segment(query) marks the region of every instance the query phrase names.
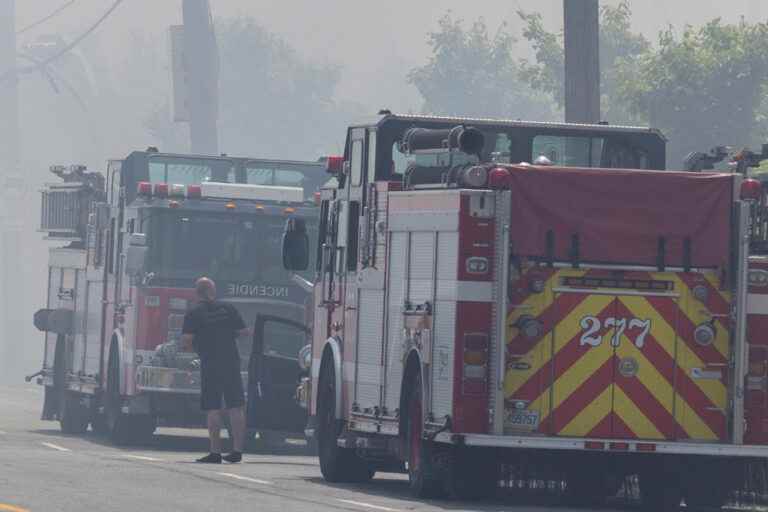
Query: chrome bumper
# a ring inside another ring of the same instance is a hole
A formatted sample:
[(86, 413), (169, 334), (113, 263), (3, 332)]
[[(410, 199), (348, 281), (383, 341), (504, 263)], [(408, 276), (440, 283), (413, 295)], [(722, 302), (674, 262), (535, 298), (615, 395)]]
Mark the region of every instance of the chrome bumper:
[[(152, 392), (194, 394), (200, 394), (200, 370), (184, 370), (172, 368), (142, 365), (139, 365), (136, 370), (136, 386), (139, 391)], [(248, 381), (248, 372), (241, 372), (244, 389), (247, 389)]]

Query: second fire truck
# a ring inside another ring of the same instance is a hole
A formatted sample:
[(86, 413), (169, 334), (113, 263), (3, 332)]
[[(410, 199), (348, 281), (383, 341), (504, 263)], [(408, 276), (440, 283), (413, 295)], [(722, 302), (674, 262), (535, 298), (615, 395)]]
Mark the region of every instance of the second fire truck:
[(151, 150), (131, 153), (124, 161), (111, 161), (105, 177), (78, 167), (52, 169), (61, 180), (43, 189), (41, 230), (60, 245), (50, 250), (47, 306), (35, 315), (35, 325), (45, 332), (45, 353), (39, 381), (46, 389), (43, 419), (57, 419), (66, 433), (84, 432), (89, 425), (105, 431), (118, 443), (141, 441), (151, 435), (157, 425), (180, 426), (199, 425), (199, 369), (195, 354), (177, 350), (184, 314), (194, 301), (193, 281), (204, 274), (216, 280), (221, 299), (235, 304), (249, 326), (256, 326), (254, 339), (239, 339), (243, 379), (248, 391), (249, 410), (261, 412), (248, 423), (259, 430), (302, 431), (307, 413), (293, 399), (300, 368), (299, 351), (306, 343), (306, 305), (312, 289), (305, 277), (284, 271), (280, 249), (285, 219), (293, 219), (314, 233), (317, 215), (316, 196), (324, 178), (322, 163), (166, 154)]
[[(643, 504), (649, 510), (674, 510), (684, 498), (690, 507), (717, 506), (751, 474), (764, 474), (768, 451), (768, 263), (749, 238), (765, 231), (764, 216), (755, 215), (763, 193), (760, 184), (737, 173), (665, 172), (664, 139), (653, 129), (386, 115), (377, 123), (349, 128), (344, 156), (329, 159), (329, 169), (337, 175), (339, 185), (323, 190), (319, 231), (311, 374), (300, 388), (310, 407), (309, 432), (317, 437), (321, 471), (328, 481), (365, 481), (377, 471), (404, 470), (416, 496), (476, 496), (490, 492), (500, 482), (502, 465), (518, 477), (567, 482), (566, 494), (573, 503), (592, 504), (616, 493), (628, 475), (638, 475)], [(285, 251), (302, 251), (306, 235), (299, 229), (286, 233)]]

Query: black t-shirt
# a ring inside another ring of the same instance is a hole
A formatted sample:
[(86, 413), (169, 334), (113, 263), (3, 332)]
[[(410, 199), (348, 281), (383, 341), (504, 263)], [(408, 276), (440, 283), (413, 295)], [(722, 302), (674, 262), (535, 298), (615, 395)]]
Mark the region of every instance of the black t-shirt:
[(237, 331), (245, 328), (244, 322), (240, 314), (232, 305), (217, 301), (201, 301), (185, 314), (182, 330), (183, 334), (193, 334), (193, 347), (200, 357), (203, 364), (239, 364), (239, 355), (236, 343)]

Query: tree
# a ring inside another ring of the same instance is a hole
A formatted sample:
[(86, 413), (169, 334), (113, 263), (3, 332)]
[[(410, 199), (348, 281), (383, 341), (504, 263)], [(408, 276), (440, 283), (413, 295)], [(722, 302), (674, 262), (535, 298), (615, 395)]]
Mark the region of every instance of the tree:
[(468, 30), (462, 21), (447, 14), (439, 20), (438, 30), (428, 34), (428, 43), (432, 50), (432, 55), (426, 64), (411, 70), (406, 79), (417, 88), (424, 100), (423, 111), (433, 114), (520, 118), (545, 120), (553, 118), (553, 112), (545, 97), (534, 92), (520, 77), (520, 69), (512, 52), (515, 42), (506, 24), (502, 25), (494, 36), (490, 35), (486, 24), (482, 19), (476, 20)]
[[(631, 111), (620, 101), (616, 101), (620, 84), (617, 77), (618, 70), (631, 68), (639, 57), (649, 51), (650, 43), (640, 34), (636, 34), (631, 31), (631, 11), (628, 0), (623, 0), (618, 6), (601, 6), (600, 16), (601, 111), (604, 120), (621, 125), (638, 121), (636, 112)], [(531, 45), (534, 51), (535, 64), (523, 59), (521, 63), (522, 77), (535, 89), (551, 95), (562, 109), (564, 102), (564, 51), (563, 32), (553, 33), (546, 31), (541, 14), (518, 11), (518, 15), (523, 21), (525, 25), (523, 36)]]
[(338, 102), (333, 98), (340, 76), (340, 69), (336, 65), (307, 61), (285, 42), (257, 24), (251, 17), (218, 20), (216, 27), (220, 59), (220, 120), (222, 148), (229, 153), (266, 157), (314, 159), (343, 144), (349, 118), (359, 113), (359, 106)]
[(619, 84), (617, 100), (625, 102), (633, 111), (664, 131), (670, 140), (669, 160), (676, 165), (689, 151), (706, 150), (717, 145), (743, 146), (755, 143), (768, 132), (765, 100), (768, 83), (768, 23), (749, 24), (744, 21), (728, 26), (717, 19), (699, 28), (687, 27), (679, 37), (671, 27), (660, 34), (657, 48), (645, 53), (635, 65), (621, 67), (617, 76)]

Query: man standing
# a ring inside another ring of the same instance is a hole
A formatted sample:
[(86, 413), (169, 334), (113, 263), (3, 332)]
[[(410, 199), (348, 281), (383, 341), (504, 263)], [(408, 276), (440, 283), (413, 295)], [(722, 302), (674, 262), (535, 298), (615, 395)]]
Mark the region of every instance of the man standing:
[[(201, 409), (207, 412), (207, 424), (210, 441), (210, 453), (206, 456), (196, 460), (201, 463), (219, 463), (223, 460), (234, 463), (241, 462), (245, 436), (244, 394), (240, 369), (240, 359), (235, 339), (250, 334), (237, 310), (231, 305), (217, 301), (215, 284), (211, 279), (204, 277), (196, 281), (196, 294), (200, 302), (185, 315), (182, 332), (182, 346), (187, 350), (193, 348), (199, 354), (201, 363)], [(220, 432), (222, 424), (222, 417), (225, 409), (228, 413), (234, 439), (232, 453), (222, 457)]]

